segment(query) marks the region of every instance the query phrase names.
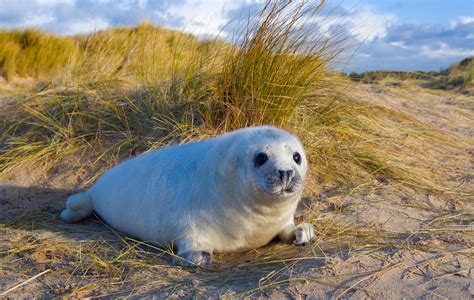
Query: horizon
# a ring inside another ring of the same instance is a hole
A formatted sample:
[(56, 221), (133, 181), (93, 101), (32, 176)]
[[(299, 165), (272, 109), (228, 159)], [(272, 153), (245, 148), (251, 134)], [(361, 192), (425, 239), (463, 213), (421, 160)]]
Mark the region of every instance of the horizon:
[[(326, 34), (335, 26), (344, 31), (352, 47), (341, 56), (335, 66), (337, 70), (349, 73), (380, 70), (401, 71), (438, 71), (446, 69), (452, 64), (474, 55), (474, 3), (458, 0), (448, 3), (439, 0), (431, 1), (429, 6), (418, 0), (404, 1), (343, 0), (345, 1), (328, 1), (318, 17), (311, 20)], [(218, 37), (228, 40), (232, 33), (232, 22), (249, 13), (257, 11), (263, 5), (263, 1), (223, 1), (209, 0), (151, 1), (143, 0), (121, 1), (87, 1), (69, 0), (59, 1), (43, 0), (10, 2), (5, 0), (0, 0), (0, 28), (9, 30), (13, 29), (36, 28), (59, 35), (85, 34), (114, 27), (135, 26), (142, 22), (147, 21), (155, 25), (193, 34), (198, 37)]]

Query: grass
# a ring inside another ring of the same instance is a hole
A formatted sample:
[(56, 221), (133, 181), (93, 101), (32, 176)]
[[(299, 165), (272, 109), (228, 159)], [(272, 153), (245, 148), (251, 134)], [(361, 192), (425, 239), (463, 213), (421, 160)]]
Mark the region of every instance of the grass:
[(225, 130), (234, 129), (259, 124), (274, 124), (278, 126), (287, 125), (296, 109), (313, 90), (315, 86), (327, 73), (327, 64), (342, 50), (344, 39), (334, 35), (331, 40), (313, 32), (305, 25), (312, 16), (318, 12), (321, 6), (307, 8), (302, 4), (292, 5), (283, 2), (275, 3), (268, 2), (261, 11), (256, 20), (249, 20), (242, 33), (238, 32), (236, 40), (238, 47), (232, 49), (225, 60), (214, 89), (204, 112), (204, 119), (206, 123)]
[[(336, 31), (326, 35), (307, 25), (322, 7), (302, 3), (268, 2), (258, 14), (247, 19), (243, 30), (234, 32), (234, 45), (216, 40), (200, 41), (190, 36), (159, 28), (144, 22), (135, 28), (117, 28), (77, 37), (57, 38), (35, 31), (13, 32), (11, 36), (28, 36), (34, 33), (33, 45), (70, 39), (76, 47), (59, 73), (50, 70), (50, 85), (31, 95), (24, 101), (20, 101), (3, 122), (5, 147), (0, 155), (0, 170), (5, 174), (32, 166), (43, 166), (46, 172), (57, 170), (62, 162), (76, 160), (74, 171), (91, 174), (82, 184), (86, 186), (106, 168), (125, 158), (169, 144), (203, 138), (234, 129), (259, 124), (272, 124), (297, 133), (304, 141), (312, 164), (311, 169), (315, 177), (323, 179), (326, 185), (340, 185), (356, 178), (372, 178), (401, 181), (428, 188), (436, 187), (432, 173), (422, 169), (417, 172), (406, 161), (407, 154), (388, 148), (386, 142), (408, 134), (412, 137), (408, 149), (413, 152), (424, 139), (444, 140), (444, 135), (430, 133), (430, 128), (422, 126), (414, 120), (398, 114), (401, 121), (413, 124), (417, 128), (407, 133), (396, 124), (383, 124), (386, 117), (393, 113), (378, 107), (370, 107), (348, 96), (344, 91), (350, 84), (345, 78), (329, 71), (332, 61), (345, 47), (345, 36)], [(419, 152), (420, 159), (427, 156)]]
[(466, 94), (472, 94), (474, 90), (474, 57), (468, 57), (460, 62), (452, 65), (446, 69), (439, 72), (432, 71), (430, 72), (419, 71), (415, 72), (389, 71), (369, 71), (361, 73), (356, 73), (354, 72), (348, 75), (353, 81), (368, 83), (373, 83), (384, 82), (393, 85), (401, 85), (401, 82), (410, 82), (428, 88), (447, 90), (456, 90)]
[[(0, 222), (0, 233), (11, 238), (0, 251), (2, 273), (23, 282), (49, 269), (43, 276), (50, 294), (82, 297), (102, 294), (106, 296), (135, 294), (151, 289), (170, 289), (193, 286), (197, 290), (206, 286), (225, 287), (230, 284), (245, 286), (238, 292), (243, 295), (296, 282), (308, 281), (338, 289), (343, 296), (364, 281), (383, 273), (384, 268), (366, 273), (353, 284), (339, 285), (337, 276), (299, 278), (291, 274), (301, 263), (309, 261), (314, 269), (322, 270), (325, 263), (339, 257), (385, 256), (396, 250), (438, 251), (448, 258), (452, 246), (418, 243), (404, 232), (383, 230), (380, 225), (351, 221), (355, 205), (351, 201), (353, 195), (369, 198), (392, 187), (411, 200), (401, 205), (396, 197), (392, 204), (402, 210), (419, 209), (433, 217), (426, 224), (413, 231), (412, 235), (455, 233), (468, 238), (473, 219), (471, 212), (433, 207), (426, 203), (426, 194), (442, 195), (446, 201), (472, 201), (472, 190), (446, 184), (447, 172), (456, 172), (464, 161), (439, 159), (468, 148), (468, 140), (437, 129), (400, 110), (363, 101), (364, 96), (346, 77), (331, 71), (333, 60), (346, 46), (344, 34), (327, 35), (308, 25), (322, 7), (309, 4), (269, 1), (259, 13), (245, 20), (244, 30), (235, 32), (233, 44), (218, 40), (199, 40), (191, 36), (143, 23), (134, 28), (115, 28), (83, 36), (59, 37), (33, 30), (0, 33), (0, 45), (5, 45), (0, 64), (3, 76), (12, 81), (19, 76), (33, 76), (43, 84), (23, 95), (10, 95), (16, 102), (7, 106), (8, 114), (1, 111), (0, 164), (1, 177), (9, 178), (31, 173), (46, 182), (75, 190), (89, 186), (104, 170), (122, 160), (165, 145), (201, 139), (237, 128), (260, 124), (271, 124), (282, 127), (298, 135), (304, 144), (310, 163), (310, 170), (305, 197), (309, 202), (297, 218), (315, 224), (319, 239), (306, 250), (277, 244), (233, 257), (219, 257), (216, 270), (185, 270), (168, 265), (170, 253), (114, 232), (96, 224), (65, 225), (59, 221), (57, 212), (47, 208)], [(332, 189), (337, 189), (337, 196), (317, 201)], [(20, 47), (21, 37), (29, 41), (27, 47)], [(467, 242), (461, 241), (455, 245), (465, 248)], [(63, 49), (56, 60), (57, 49)]]
[(59, 37), (43, 33), (35, 29), (30, 29), (22, 31), (10, 31), (0, 30), (0, 46), (2, 50), (0, 54), (0, 73), (5, 79), (10, 80), (16, 75), (24, 77), (29, 76), (41, 78), (50, 76), (51, 73), (58, 72), (68, 64), (75, 57), (77, 49), (73, 40), (65, 37)]
[[(182, 142), (237, 128), (259, 124), (271, 124), (288, 127), (296, 111), (309, 96), (314, 97), (315, 86), (327, 73), (328, 62), (341, 50), (343, 39), (335, 35), (330, 40), (300, 24), (321, 8), (305, 4), (275, 3), (269, 2), (259, 14), (248, 19), (246, 31), (235, 33), (241, 43), (234, 46), (218, 41), (198, 41), (191, 37), (170, 32), (144, 24), (132, 29), (119, 28), (76, 38), (81, 53), (64, 69), (69, 72), (55, 82), (62, 83), (59, 87), (33, 94), (29, 100), (19, 104), (19, 114), (12, 113), (6, 123), (4, 137), (6, 144), (0, 159), (0, 168), (6, 173), (14, 169), (39, 164), (51, 168), (68, 157), (85, 153), (92, 157), (91, 166), (108, 161), (110, 166), (119, 159), (155, 148), (170, 142)], [(325, 102), (327, 97), (321, 92), (319, 101)], [(285, 20), (286, 16), (292, 16), (290, 23)]]
[(203, 65), (204, 61), (219, 61), (216, 57), (222, 48), (231, 46), (219, 40), (208, 40), (200, 41), (190, 35), (154, 26), (147, 22), (143, 22), (134, 28), (115, 28), (86, 35), (72, 36), (57, 36), (34, 29), (6, 31), (0, 30), (0, 73), (6, 80), (14, 82), (16, 78), (32, 77), (48, 83), (53, 87), (83, 84), (91, 85), (106, 81), (125, 81), (129, 84), (158, 84), (173, 77), (191, 73), (198, 68), (209, 68), (210, 64)]
[[(24, 218), (19, 217), (0, 227), (3, 233), (17, 232), (8, 249), (2, 249), (0, 254), (4, 263), (2, 270), (5, 274), (25, 274), (25, 280), (52, 269), (45, 277), (43, 282), (49, 285), (49, 295), (62, 295), (82, 297), (94, 295), (139, 295), (147, 291), (163, 292), (191, 286), (199, 291), (209, 286), (225, 289), (230, 286), (245, 287), (236, 294), (229, 294), (229, 296), (245, 295), (296, 283), (316, 283), (323, 287), (329, 287), (340, 293), (345, 293), (367, 277), (382, 276), (381, 271), (393, 268), (414, 272), (425, 265), (436, 270), (440, 268), (439, 264), (449, 261), (473, 258), (472, 249), (452, 251), (453, 245), (440, 245), (429, 242), (421, 245), (412, 237), (427, 231), (421, 230), (408, 236), (403, 233), (367, 229), (363, 224), (349, 224), (333, 219), (317, 219), (318, 239), (308, 248), (297, 249), (287, 245), (275, 244), (243, 254), (218, 257), (218, 263), (213, 270), (184, 270), (171, 266), (167, 262), (171, 258), (163, 250), (95, 225), (88, 224), (58, 225), (57, 214), (51, 213), (37, 213)], [(362, 273), (354, 273), (315, 275), (300, 277), (291, 274), (303, 263), (308, 262), (312, 270), (325, 270), (331, 261), (343, 264), (345, 260), (338, 260), (338, 257), (354, 260), (369, 256), (385, 262), (396, 249), (405, 249), (415, 253), (439, 251), (443, 254), (416, 263), (405, 261), (393, 261), (379, 268), (375, 265)], [(341, 279), (355, 278), (354, 283), (340, 284)], [(22, 258), (28, 258), (30, 263), (22, 265)]]

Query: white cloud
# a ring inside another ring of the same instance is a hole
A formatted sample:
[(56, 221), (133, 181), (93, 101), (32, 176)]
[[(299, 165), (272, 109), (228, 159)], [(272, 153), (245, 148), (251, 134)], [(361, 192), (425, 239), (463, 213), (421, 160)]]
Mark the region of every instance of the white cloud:
[(106, 20), (99, 18), (92, 18), (90, 19), (80, 20), (76, 20), (72, 21), (67, 24), (68, 27), (69, 28), (62, 33), (70, 35), (76, 34), (79, 34), (88, 33), (108, 28), (110, 25)]
[(406, 46), (404, 41), (394, 41), (396, 42), (391, 42), (390, 44), (397, 47), (404, 49), (408, 49), (408, 47)]
[(145, 0), (139, 0), (137, 4), (139, 8), (142, 8), (140, 9), (146, 8), (147, 2), (149, 1)]
[(55, 21), (55, 17), (53, 15), (46, 13), (48, 14), (39, 14), (35, 15), (30, 18), (26, 19), (21, 25), (23, 27), (41, 27), (42, 25), (50, 23)]
[(436, 49), (431, 48), (433, 47), (427, 46), (423, 46), (422, 49), (421, 54), (422, 56), (426, 56), (431, 58), (450, 57), (463, 57), (474, 56), (474, 49), (462, 49), (450, 48), (448, 44), (444, 43), (441, 43), (440, 47)]
[(229, 2), (214, 0), (203, 1), (197, 0), (190, 0), (185, 3), (175, 4), (171, 4), (166, 11), (165, 16), (166, 19), (179, 17), (182, 20), (184, 28), (179, 28), (187, 32), (198, 35), (205, 34), (217, 35), (222, 35), (221, 28), (226, 25), (228, 21), (227, 14), (230, 11), (238, 7), (241, 3), (233, 1)]
[(335, 16), (319, 17), (315, 18), (316, 23), (327, 33), (331, 27), (335, 25), (336, 27), (343, 26), (347, 28), (350, 34), (354, 36), (359, 42), (370, 42), (377, 38), (384, 38), (387, 34), (387, 28), (396, 23), (397, 19), (397, 16), (393, 14), (381, 13), (376, 13), (374, 7), (369, 5), (360, 5), (349, 10), (346, 16)]
[(461, 24), (473, 23), (474, 21), (474, 17), (468, 16), (461, 16), (460, 15), (459, 20)]
[(387, 28), (392, 25), (397, 21), (397, 16), (393, 14), (384, 14), (375, 12), (374, 7), (370, 6), (362, 6), (357, 8), (354, 14), (350, 16), (351, 20), (350, 22), (353, 26), (353, 32), (358, 39), (362, 41), (365, 40), (369, 42), (377, 38), (384, 38), (387, 34)]
[(461, 24), (465, 24), (474, 23), (474, 17), (470, 16), (459, 16), (458, 19), (450, 21), (450, 26), (451, 28), (455, 28), (457, 26)]
[[(58, 4), (58, 1), (56, 0), (36, 0), (35, 2), (39, 4), (39, 5), (48, 6), (54, 6)], [(61, 0), (60, 2), (63, 4), (70, 4), (74, 2), (74, 0)]]

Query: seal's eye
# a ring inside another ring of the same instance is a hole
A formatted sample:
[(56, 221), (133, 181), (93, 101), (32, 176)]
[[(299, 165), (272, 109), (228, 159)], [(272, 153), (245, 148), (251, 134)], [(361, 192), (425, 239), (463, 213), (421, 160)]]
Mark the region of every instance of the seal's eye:
[(265, 153), (261, 152), (257, 154), (254, 160), (255, 164), (257, 167), (261, 166), (268, 160), (268, 156)]
[(296, 151), (293, 155), (293, 158), (295, 162), (299, 165), (301, 164), (301, 155), (297, 152)]

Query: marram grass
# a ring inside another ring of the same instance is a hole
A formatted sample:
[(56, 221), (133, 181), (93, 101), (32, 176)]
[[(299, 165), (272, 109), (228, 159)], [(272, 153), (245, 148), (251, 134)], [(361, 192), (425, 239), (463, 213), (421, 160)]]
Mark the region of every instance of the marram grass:
[[(17, 70), (24, 68), (25, 76), (51, 77), (50, 87), (33, 93), (16, 103), (2, 123), (4, 144), (0, 157), (0, 169), (4, 175), (33, 166), (42, 166), (45, 172), (74, 160), (74, 171), (84, 171), (91, 176), (83, 184), (87, 185), (106, 168), (125, 158), (172, 143), (181, 143), (252, 125), (272, 124), (294, 132), (303, 140), (311, 162), (310, 170), (317, 180), (309, 180), (308, 190), (316, 192), (320, 184), (335, 185), (345, 184), (352, 180), (393, 180), (426, 188), (439, 188), (436, 175), (429, 170), (430, 158), (420, 147), (425, 139), (448, 141), (447, 137), (430, 133), (429, 129), (402, 115), (398, 116), (401, 121), (415, 124), (411, 132), (386, 122), (384, 117), (394, 114), (382, 108), (363, 104), (350, 96), (350, 84), (345, 78), (330, 71), (332, 60), (344, 49), (345, 41), (343, 34), (335, 32), (331, 35), (307, 24), (322, 8), (302, 2), (268, 2), (258, 14), (247, 19), (243, 30), (235, 32), (233, 45), (217, 40), (200, 41), (191, 36), (159, 28), (144, 22), (135, 28), (117, 28), (77, 37), (57, 37), (36, 31), (2, 32), (0, 41), (7, 43), (23, 43), (28, 46), (15, 55), (28, 57), (26, 49), (49, 45), (34, 55), (41, 55), (39, 62), (47, 61), (60, 49), (63, 54), (56, 63), (23, 65), (24, 59), (4, 59)], [(393, 148), (388, 141), (404, 138), (408, 133), (412, 139), (402, 148)], [(407, 158), (415, 152), (423, 167), (412, 166)], [(455, 141), (449, 141), (448, 146), (458, 146)]]
[(21, 31), (12, 31), (0, 30), (0, 70), (0, 75), (4, 77), (8, 80), (12, 79), (15, 75), (24, 77), (29, 76), (38, 78), (49, 77), (52, 73), (58, 72), (68, 64), (76, 57), (77, 47), (73, 39), (65, 37), (60, 37), (44, 33), (35, 29), (28, 29)]
[[(119, 28), (71, 38), (63, 38), (74, 40), (75, 52), (70, 54), (69, 63), (56, 75), (50, 69), (53, 87), (32, 95), (30, 99), (17, 104), (21, 112), (11, 114), (5, 122), (6, 131), (3, 137), (6, 143), (0, 159), (1, 168), (4, 172), (38, 163), (50, 168), (71, 155), (87, 154), (93, 165), (106, 162), (110, 165), (125, 157), (156, 148), (167, 143), (182, 142), (242, 127), (261, 124), (288, 126), (302, 102), (313, 93), (315, 86), (327, 73), (328, 63), (338, 52), (342, 42), (338, 37), (322, 38), (322, 33), (304, 27), (304, 19), (310, 17), (321, 9), (304, 3), (268, 2), (258, 15), (249, 17), (244, 31), (236, 33), (238, 44), (232, 45), (218, 40), (200, 41), (190, 36), (154, 27), (144, 23), (133, 29)], [(35, 32), (39, 40), (53, 39), (51, 35)], [(32, 68), (30, 76), (36, 76)]]

